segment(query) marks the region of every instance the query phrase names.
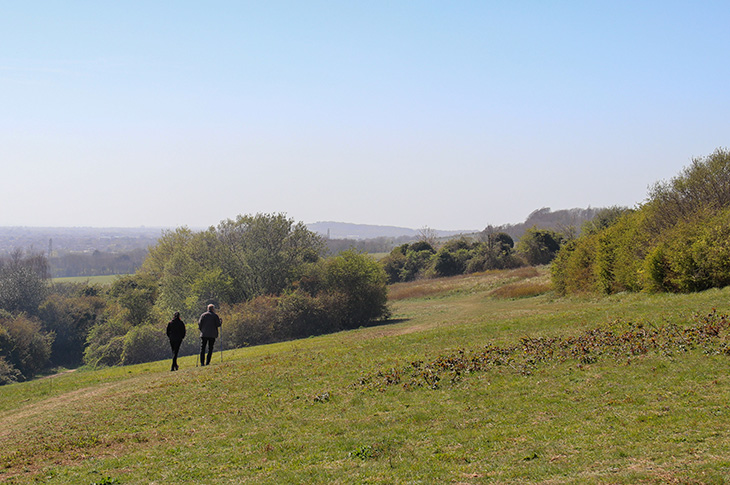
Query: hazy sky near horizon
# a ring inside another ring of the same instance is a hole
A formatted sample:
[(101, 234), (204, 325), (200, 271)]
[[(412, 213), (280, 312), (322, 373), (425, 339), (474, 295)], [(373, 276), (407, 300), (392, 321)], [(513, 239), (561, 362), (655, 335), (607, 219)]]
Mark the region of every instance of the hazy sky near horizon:
[(206, 227), (240, 214), (283, 212), (298, 222), (331, 221), (457, 230), (520, 222), (534, 209), (636, 205), (645, 199), (649, 185), (676, 175), (693, 159), (728, 145), (730, 99), (728, 58), (730, 3), (722, 1), (509, 1), (368, 1), (327, 2), (315, 1), (103, 2), (3, 2), (0, 8), (0, 226)]

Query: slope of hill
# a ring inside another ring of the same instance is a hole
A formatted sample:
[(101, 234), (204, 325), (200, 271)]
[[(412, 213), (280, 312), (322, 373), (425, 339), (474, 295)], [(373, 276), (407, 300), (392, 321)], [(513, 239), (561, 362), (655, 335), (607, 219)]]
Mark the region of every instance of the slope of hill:
[[(556, 299), (546, 290), (546, 272), (520, 270), (402, 284), (392, 288), (394, 320), (391, 324), (279, 344), (216, 352), (213, 366), (196, 367), (192, 357), (182, 358), (179, 372), (169, 372), (169, 361), (92, 371), (79, 371), (37, 381), (0, 387), (0, 480), (9, 483), (371, 483), (721, 483), (727, 477), (730, 434), (724, 424), (730, 397), (727, 348), (727, 321), (709, 310), (728, 311), (730, 288), (689, 295), (624, 295), (586, 300)], [(623, 341), (638, 345), (615, 352), (609, 345), (610, 329), (624, 328)], [(647, 348), (638, 344), (644, 334), (665, 343), (681, 337), (681, 344)], [(667, 328), (666, 333), (648, 335), (649, 330)]]

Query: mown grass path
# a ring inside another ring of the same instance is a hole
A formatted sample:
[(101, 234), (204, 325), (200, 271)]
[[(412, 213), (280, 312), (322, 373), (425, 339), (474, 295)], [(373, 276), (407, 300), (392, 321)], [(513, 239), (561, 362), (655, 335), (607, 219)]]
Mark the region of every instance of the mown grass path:
[(169, 361), (71, 374), (0, 388), (0, 480), (9, 483), (454, 483), (723, 483), (730, 473), (730, 357), (720, 349), (730, 340), (724, 329), (713, 340), (716, 351), (701, 346), (591, 359), (545, 359), (522, 373), (518, 367), (500, 366), (450, 379), (446, 373), (437, 386), (363, 385), (363, 379), (460, 352), (555, 338), (568, 339), (617, 320), (645, 325), (695, 325), (693, 314), (728, 313), (729, 290), (715, 290), (693, 295), (618, 295), (607, 298), (555, 299), (549, 292), (515, 300), (496, 296), (525, 293), (494, 290), (512, 285), (544, 288), (546, 277), (543, 270), (536, 273), (507, 272), (416, 283), (394, 289), (393, 310), (397, 323), (280, 344), (227, 351), (222, 364), (217, 353), (212, 366), (196, 368), (192, 356), (181, 359), (179, 372), (169, 372)]

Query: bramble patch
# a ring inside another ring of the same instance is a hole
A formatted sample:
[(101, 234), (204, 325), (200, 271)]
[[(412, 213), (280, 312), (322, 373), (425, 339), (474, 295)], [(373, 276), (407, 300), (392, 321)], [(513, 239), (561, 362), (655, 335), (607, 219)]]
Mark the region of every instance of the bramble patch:
[(438, 357), (430, 362), (414, 361), (400, 369), (391, 369), (360, 378), (358, 385), (383, 391), (387, 386), (401, 385), (406, 389), (418, 387), (438, 388), (442, 381), (454, 382), (469, 374), (497, 368), (511, 369), (523, 375), (529, 375), (538, 364), (549, 361), (576, 361), (579, 368), (609, 358), (630, 362), (630, 357), (655, 352), (668, 356), (701, 347), (705, 353), (730, 355), (730, 326), (727, 315), (718, 314), (714, 308), (709, 314), (693, 316), (693, 324), (686, 327), (671, 324), (655, 325), (649, 322), (632, 322), (616, 320), (604, 326), (588, 330), (576, 336), (564, 337), (522, 337), (516, 345), (503, 347), (489, 345), (477, 350), (460, 349), (453, 353)]

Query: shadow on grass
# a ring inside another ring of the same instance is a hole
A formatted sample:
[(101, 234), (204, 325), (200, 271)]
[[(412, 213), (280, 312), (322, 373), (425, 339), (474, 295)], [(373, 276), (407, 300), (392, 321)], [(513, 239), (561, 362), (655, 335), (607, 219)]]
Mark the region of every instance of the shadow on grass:
[(396, 319), (391, 319), (378, 321), (374, 321), (360, 327), (361, 328), (368, 328), (380, 326), (385, 325), (390, 325), (407, 322), (411, 320), (410, 318), (394, 318)]

